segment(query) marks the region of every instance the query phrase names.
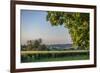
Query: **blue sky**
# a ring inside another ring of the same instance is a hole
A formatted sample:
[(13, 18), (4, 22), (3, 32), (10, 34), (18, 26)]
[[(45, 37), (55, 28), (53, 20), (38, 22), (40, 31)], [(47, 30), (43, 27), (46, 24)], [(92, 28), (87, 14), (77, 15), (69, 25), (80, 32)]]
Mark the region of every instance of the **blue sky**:
[(49, 21), (46, 21), (47, 12), (45, 11), (41, 11), (37, 10), (39, 11), (33, 10), (21, 10), (21, 44), (25, 44), (27, 40), (33, 40), (41, 38), (42, 39), (44, 44), (65, 44), (72, 43), (71, 38), (68, 32), (68, 30), (66, 27), (65, 29), (63, 25), (61, 26), (52, 26)]

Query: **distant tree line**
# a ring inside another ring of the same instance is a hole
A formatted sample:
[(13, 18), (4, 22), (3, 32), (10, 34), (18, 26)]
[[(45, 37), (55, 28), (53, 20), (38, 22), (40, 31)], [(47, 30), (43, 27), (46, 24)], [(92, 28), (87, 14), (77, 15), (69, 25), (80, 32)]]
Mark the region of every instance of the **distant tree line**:
[(21, 50), (24, 51), (30, 50), (39, 51), (48, 50), (47, 46), (44, 44), (42, 44), (42, 39), (40, 38), (41, 39), (32, 40), (28, 40), (26, 45), (21, 45)]

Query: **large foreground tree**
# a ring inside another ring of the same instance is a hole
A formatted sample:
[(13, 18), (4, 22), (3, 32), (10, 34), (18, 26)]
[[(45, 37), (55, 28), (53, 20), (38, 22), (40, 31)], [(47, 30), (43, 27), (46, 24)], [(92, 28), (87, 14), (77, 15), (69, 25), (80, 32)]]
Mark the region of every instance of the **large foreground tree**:
[(64, 25), (65, 28), (68, 28), (70, 34), (73, 42), (73, 46), (74, 48), (79, 47), (79, 49), (89, 49), (89, 13), (85, 13), (71, 12), (63, 12), (51, 11), (46, 12), (48, 13), (47, 17), (47, 21), (50, 21), (51, 25), (54, 26)]

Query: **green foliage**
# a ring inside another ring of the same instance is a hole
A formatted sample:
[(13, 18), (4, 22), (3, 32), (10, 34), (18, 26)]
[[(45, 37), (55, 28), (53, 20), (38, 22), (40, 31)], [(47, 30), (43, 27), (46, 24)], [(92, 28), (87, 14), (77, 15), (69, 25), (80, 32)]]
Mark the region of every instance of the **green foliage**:
[(42, 39), (37, 39), (35, 40), (29, 40), (27, 41), (27, 45), (22, 45), (21, 48), (22, 51), (27, 51), (31, 50), (38, 51), (48, 50), (47, 46), (44, 44), (42, 44)]
[(32, 40), (28, 40), (27, 43), (27, 48), (26, 46), (27, 49), (25, 50), (32, 50), (33, 46), (33, 41)]
[(71, 12), (63, 12), (51, 11), (46, 12), (48, 13), (47, 17), (47, 21), (50, 21), (51, 25), (54, 26), (64, 25), (64, 27), (69, 29), (69, 32), (71, 36), (73, 43), (73, 47), (77, 47), (77, 46), (81, 49), (89, 49), (89, 13), (85, 13)]
[(47, 46), (44, 44), (43, 44), (39, 46), (39, 50), (44, 51), (44, 50), (48, 50)]
[(34, 48), (38, 48), (42, 42), (42, 39), (37, 39), (39, 40), (34, 40), (33, 47)]

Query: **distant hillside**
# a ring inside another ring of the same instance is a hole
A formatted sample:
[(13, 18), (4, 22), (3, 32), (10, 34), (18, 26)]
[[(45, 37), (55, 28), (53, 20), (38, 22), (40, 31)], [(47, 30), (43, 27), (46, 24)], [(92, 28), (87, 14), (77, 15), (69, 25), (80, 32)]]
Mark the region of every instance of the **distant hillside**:
[(48, 48), (52, 49), (56, 48), (54, 49), (70, 49), (72, 46), (72, 44), (53, 44), (51, 45), (47, 45)]

